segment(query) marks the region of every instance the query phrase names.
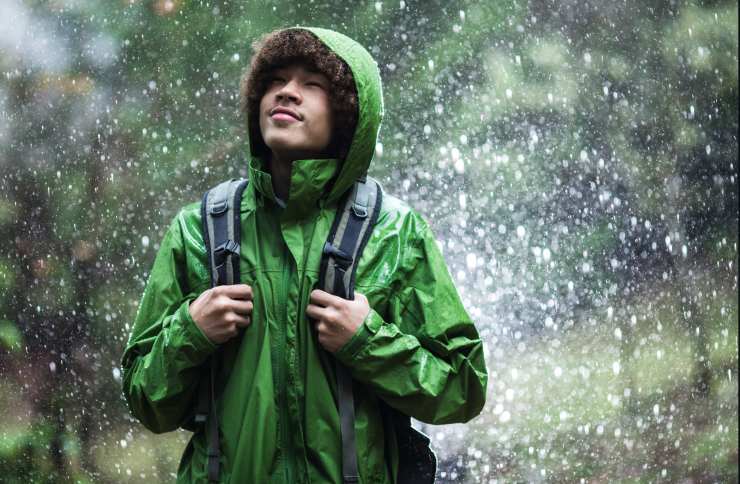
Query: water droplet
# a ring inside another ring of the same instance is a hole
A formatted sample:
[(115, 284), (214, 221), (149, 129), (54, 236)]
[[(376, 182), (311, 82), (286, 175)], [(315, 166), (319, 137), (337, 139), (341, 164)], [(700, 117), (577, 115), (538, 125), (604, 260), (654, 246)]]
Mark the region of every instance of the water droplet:
[(472, 270), (471, 271), (475, 269), (477, 265), (477, 257), (475, 253), (468, 253), (466, 257), (466, 263), (468, 270)]

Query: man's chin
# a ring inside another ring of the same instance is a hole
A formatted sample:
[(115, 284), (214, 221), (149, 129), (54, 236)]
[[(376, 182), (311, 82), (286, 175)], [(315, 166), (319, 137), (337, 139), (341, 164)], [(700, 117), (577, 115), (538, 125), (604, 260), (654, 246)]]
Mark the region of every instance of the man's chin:
[(291, 161), (303, 159), (323, 158), (323, 157), (314, 150), (298, 144), (292, 143), (267, 143), (268, 146), (275, 155), (278, 160), (287, 160)]

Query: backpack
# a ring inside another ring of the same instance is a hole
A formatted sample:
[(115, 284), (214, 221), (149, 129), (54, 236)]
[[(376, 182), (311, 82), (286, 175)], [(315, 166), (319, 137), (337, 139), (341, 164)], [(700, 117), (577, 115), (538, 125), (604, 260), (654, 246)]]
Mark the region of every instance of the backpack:
[[(354, 299), (355, 276), (359, 259), (377, 221), (382, 201), (382, 188), (376, 180), (367, 177), (357, 181), (340, 204), (322, 253), (318, 287), (329, 293), (348, 299)], [(202, 224), (212, 288), (224, 284), (234, 284), (240, 281), (239, 265), (240, 253), (240, 206), (242, 195), (248, 183), (247, 179), (231, 179), (221, 183), (204, 194), (201, 205)], [(411, 426), (410, 417), (390, 407), (381, 400), (381, 412), (385, 421), (395, 428), (399, 451), (398, 482), (402, 484), (425, 484), (434, 482), (436, 470), (436, 459), (428, 437)], [(208, 362), (207, 377), (200, 383), (194, 425), (206, 425), (208, 479), (212, 482), (219, 481), (220, 449), (218, 422), (216, 411), (216, 357), (212, 356)], [(342, 474), (344, 484), (359, 482), (354, 429), (354, 399), (350, 372), (335, 359), (342, 445)]]

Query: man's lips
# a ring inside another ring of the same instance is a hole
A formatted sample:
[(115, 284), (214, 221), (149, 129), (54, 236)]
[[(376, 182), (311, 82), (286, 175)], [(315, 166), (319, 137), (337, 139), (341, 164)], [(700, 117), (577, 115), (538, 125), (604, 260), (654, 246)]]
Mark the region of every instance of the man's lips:
[(300, 121), (301, 119), (298, 113), (288, 108), (282, 107), (276, 107), (271, 110), (270, 114), (271, 118), (275, 120), (286, 121)]

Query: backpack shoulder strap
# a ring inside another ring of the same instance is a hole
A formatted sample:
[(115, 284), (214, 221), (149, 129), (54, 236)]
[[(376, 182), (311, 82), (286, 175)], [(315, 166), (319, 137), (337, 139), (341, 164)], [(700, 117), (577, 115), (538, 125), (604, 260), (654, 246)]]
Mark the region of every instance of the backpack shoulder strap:
[[(380, 184), (374, 179), (368, 177), (357, 181), (339, 209), (336, 215), (323, 251), (319, 279), (319, 287), (329, 293), (348, 299), (354, 299), (355, 276), (359, 260), (378, 218), (382, 202), (382, 190)], [(342, 446), (342, 472), (344, 484), (359, 482), (354, 426), (354, 403), (351, 374), (336, 360), (336, 372)]]
[[(240, 259), (240, 211), (242, 195), (248, 183), (247, 179), (231, 179), (221, 183), (204, 194), (201, 205), (202, 228), (211, 282), (211, 287), (222, 285), (240, 283), (239, 263)], [(219, 478), (220, 448), (218, 425), (216, 410), (216, 392), (215, 383), (217, 372), (216, 358), (210, 357), (208, 365), (207, 377), (200, 383), (195, 421), (196, 424), (207, 423), (208, 461), (207, 461), (209, 481), (217, 482)]]
[(382, 189), (379, 183), (368, 176), (365, 180), (357, 181), (336, 214), (333, 224), (323, 250), (318, 287), (332, 294), (348, 299), (354, 299), (354, 279), (360, 257), (379, 215), (382, 202)]
[(201, 205), (201, 210), (204, 238), (211, 277), (211, 286), (239, 283), (240, 221), (240, 208), (242, 194), (248, 183), (247, 179), (232, 179), (223, 182), (205, 193)]

